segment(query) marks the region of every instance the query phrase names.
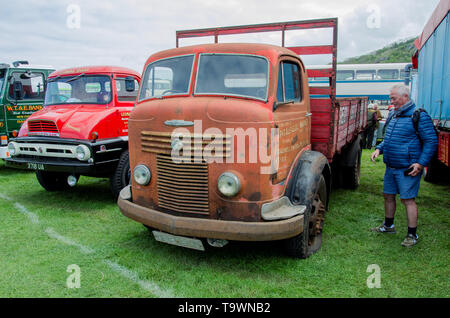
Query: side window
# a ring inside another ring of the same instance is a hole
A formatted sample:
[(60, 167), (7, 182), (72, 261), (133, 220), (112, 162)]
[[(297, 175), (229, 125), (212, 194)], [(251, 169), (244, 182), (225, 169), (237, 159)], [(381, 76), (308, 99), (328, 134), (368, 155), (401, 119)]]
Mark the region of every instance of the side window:
[(139, 88), (139, 84), (137, 80), (134, 80), (134, 91), (127, 91), (126, 88), (125, 82), (125, 78), (117, 78), (116, 80), (117, 100), (123, 102), (133, 102), (136, 100)]
[(20, 72), (14, 72), (12, 75), (13, 81), (21, 84), (14, 84), (17, 86), (21, 86), (22, 90), (22, 96), (14, 96), (14, 85), (10, 85), (9, 90), (9, 97), (13, 99), (19, 98), (17, 99), (30, 100), (37, 100), (44, 99), (44, 91), (45, 93), (44, 84), (44, 77), (42, 73)]
[(398, 71), (398, 70), (391, 69), (388, 69), (384, 70), (378, 70), (378, 77), (381, 79), (389, 79), (387, 80), (394, 79), (398, 79), (399, 74)]
[(302, 100), (301, 87), (301, 75), (299, 66), (297, 64), (289, 62), (282, 62), (280, 65), (277, 92), (277, 102), (285, 102), (290, 101), (299, 102)]
[(356, 73), (356, 80), (373, 80), (377, 79), (375, 70), (357, 70)]
[(347, 80), (354, 80), (354, 71), (348, 70), (338, 70), (337, 73), (336, 80), (342, 81)]

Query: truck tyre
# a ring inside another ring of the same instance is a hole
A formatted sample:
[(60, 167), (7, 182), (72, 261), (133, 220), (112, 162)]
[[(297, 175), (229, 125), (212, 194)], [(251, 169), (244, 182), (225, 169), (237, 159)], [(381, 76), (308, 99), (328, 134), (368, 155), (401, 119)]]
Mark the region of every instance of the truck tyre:
[(124, 150), (121, 155), (119, 162), (116, 169), (114, 173), (110, 178), (110, 187), (113, 194), (116, 199), (118, 197), (121, 190), (130, 183), (131, 173), (129, 162), (129, 154), (128, 150)]
[(322, 232), (324, 219), (326, 208), (326, 202), (328, 201), (327, 186), (324, 176), (321, 174), (313, 199), (304, 215), (304, 229), (302, 233), (294, 237), (284, 241), (286, 252), (292, 257), (304, 259), (308, 257), (320, 249), (322, 241)]
[[(50, 191), (59, 191), (68, 190), (70, 187), (67, 181), (69, 174), (65, 173), (45, 171), (36, 171), (36, 177), (39, 183), (45, 190)], [(77, 180), (79, 177), (77, 175)]]
[(354, 190), (355, 189), (360, 185), (360, 180), (361, 158), (361, 150), (357, 151), (357, 156), (356, 161), (354, 165), (350, 167), (342, 167), (342, 170), (340, 171), (343, 185), (345, 188)]

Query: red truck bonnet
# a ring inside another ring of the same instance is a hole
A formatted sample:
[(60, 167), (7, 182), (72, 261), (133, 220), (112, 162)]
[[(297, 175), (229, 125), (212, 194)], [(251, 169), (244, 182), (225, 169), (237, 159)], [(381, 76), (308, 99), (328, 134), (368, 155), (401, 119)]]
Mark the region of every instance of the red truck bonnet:
[[(60, 104), (47, 106), (30, 116), (22, 126), (19, 132), (19, 137), (32, 136), (57, 136), (61, 138), (76, 139), (91, 139), (92, 132), (97, 132), (99, 139), (126, 136), (129, 132), (122, 130), (122, 118), (129, 116), (130, 110), (128, 108), (133, 106), (135, 102), (120, 103), (120, 106), (128, 106), (126, 107), (117, 107), (117, 100), (114, 93), (112, 99), (108, 104)], [(132, 76), (139, 80), (140, 74), (130, 69), (120, 67), (104, 66), (92, 66), (88, 67), (80, 67), (62, 70), (54, 72), (49, 76), (49, 81), (53, 78), (67, 76), (76, 76), (81, 74), (90, 75), (107, 75)]]

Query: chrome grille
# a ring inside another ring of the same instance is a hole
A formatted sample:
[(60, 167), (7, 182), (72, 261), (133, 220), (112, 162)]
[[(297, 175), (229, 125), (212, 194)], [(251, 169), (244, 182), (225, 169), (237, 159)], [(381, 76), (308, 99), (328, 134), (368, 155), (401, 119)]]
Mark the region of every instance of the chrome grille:
[(208, 172), (208, 166), (206, 162), (198, 163), (193, 162), (187, 163), (176, 163), (171, 159), (170, 155), (157, 154), (157, 179), (158, 197), (159, 207), (166, 208), (178, 212), (198, 214), (209, 215), (209, 210)]

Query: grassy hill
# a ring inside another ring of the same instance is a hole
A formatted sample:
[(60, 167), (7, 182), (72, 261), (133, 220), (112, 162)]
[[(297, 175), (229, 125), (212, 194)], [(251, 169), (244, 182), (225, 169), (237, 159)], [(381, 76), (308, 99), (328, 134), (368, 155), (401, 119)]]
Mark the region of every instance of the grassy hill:
[(356, 57), (349, 58), (337, 63), (346, 64), (356, 64), (389, 63), (396, 63), (411, 62), (411, 58), (415, 51), (414, 41), (416, 37), (403, 41), (397, 42), (389, 45), (383, 48), (367, 54)]

